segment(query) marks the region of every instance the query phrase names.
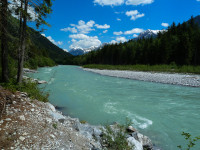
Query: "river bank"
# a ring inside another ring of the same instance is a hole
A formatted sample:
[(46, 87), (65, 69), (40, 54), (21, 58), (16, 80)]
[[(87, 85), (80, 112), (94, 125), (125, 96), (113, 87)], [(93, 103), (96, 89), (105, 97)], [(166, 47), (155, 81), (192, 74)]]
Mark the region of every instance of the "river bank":
[(200, 75), (187, 74), (171, 73), (161, 73), (151, 72), (133, 71), (129, 71), (111, 70), (103, 70), (95, 69), (83, 68), (83, 70), (88, 71), (102, 75), (110, 76), (115, 77), (131, 79), (136, 80), (152, 82), (168, 84), (181, 85), (185, 86), (200, 87)]
[[(103, 130), (105, 132), (105, 128), (101, 126), (93, 126), (86, 123), (82, 124), (77, 118), (72, 118), (68, 116), (64, 116), (61, 112), (57, 111), (53, 105), (49, 103), (40, 102), (36, 100), (29, 98), (25, 92), (19, 92), (13, 93), (0, 87), (0, 103), (1, 101), (0, 110), (1, 117), (0, 124), (0, 148), (3, 149), (68, 149), (77, 150), (82, 149), (89, 150), (106, 149), (105, 141), (102, 141)], [(150, 149), (154, 148), (149, 138), (141, 134), (137, 131), (131, 131), (126, 136), (127, 140), (129, 144), (135, 145), (134, 150), (143, 150), (143, 146)], [(114, 129), (115, 125), (110, 126)]]

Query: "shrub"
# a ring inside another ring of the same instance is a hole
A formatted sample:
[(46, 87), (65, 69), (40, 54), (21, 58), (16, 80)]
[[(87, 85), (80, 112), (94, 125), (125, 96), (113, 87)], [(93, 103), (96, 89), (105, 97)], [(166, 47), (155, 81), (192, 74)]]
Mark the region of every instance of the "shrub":
[(105, 127), (105, 130), (103, 130), (103, 135), (102, 137), (103, 145), (105, 145), (108, 149), (113, 150), (132, 150), (134, 146), (132, 146), (128, 145), (126, 134), (126, 128), (133, 123), (129, 122), (131, 121), (127, 119), (126, 124), (124, 125), (116, 124), (114, 128), (113, 128), (110, 126), (109, 125)]
[[(200, 140), (200, 136), (198, 137), (192, 138), (190, 133), (188, 133), (182, 132), (182, 137), (183, 135), (186, 141), (187, 141), (187, 145), (185, 150), (189, 150), (195, 146), (197, 141)], [(183, 146), (182, 145), (178, 145), (180, 146), (176, 146), (181, 150), (183, 150)]]

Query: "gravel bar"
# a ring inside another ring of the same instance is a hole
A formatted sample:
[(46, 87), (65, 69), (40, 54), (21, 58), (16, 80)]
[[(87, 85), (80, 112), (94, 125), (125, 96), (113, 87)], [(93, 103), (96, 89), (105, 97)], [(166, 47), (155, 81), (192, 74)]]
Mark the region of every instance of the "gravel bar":
[(115, 77), (125, 78), (129, 79), (145, 81), (161, 83), (168, 84), (180, 85), (185, 86), (200, 87), (200, 75), (187, 74), (171, 73), (161, 73), (151, 72), (133, 71), (129, 71), (111, 70), (105, 70), (93, 69), (83, 68), (83, 70), (88, 71), (102, 75), (110, 76)]

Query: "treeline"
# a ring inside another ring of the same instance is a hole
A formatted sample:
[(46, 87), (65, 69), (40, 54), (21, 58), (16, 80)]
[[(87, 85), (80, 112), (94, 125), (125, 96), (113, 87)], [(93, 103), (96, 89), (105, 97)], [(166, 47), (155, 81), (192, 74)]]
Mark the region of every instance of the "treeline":
[(140, 39), (136, 40), (131, 40), (125, 43), (121, 43), (109, 45), (104, 46), (101, 50), (93, 51), (89, 53), (82, 56), (78, 56), (74, 58), (72, 63), (79, 65), (90, 64), (100, 64), (121, 65), (125, 65), (146, 64), (150, 65), (163, 64), (190, 65), (200, 65), (200, 30), (199, 26), (196, 21), (192, 16), (191, 19), (187, 22), (182, 23), (177, 25), (174, 23), (169, 27), (167, 31), (161, 32), (158, 34), (157, 38)]

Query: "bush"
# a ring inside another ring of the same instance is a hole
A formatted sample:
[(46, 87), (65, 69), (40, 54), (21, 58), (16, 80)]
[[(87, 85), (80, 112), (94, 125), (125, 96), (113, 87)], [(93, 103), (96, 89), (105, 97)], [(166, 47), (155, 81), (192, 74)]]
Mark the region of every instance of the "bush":
[(132, 150), (134, 146), (129, 146), (127, 141), (126, 132), (127, 127), (132, 124), (130, 120), (127, 119), (125, 125), (116, 124), (114, 128), (114, 129), (110, 126), (109, 125), (105, 127), (105, 130), (103, 130), (103, 134), (102, 138), (103, 144), (104, 145), (110, 150)]
[(183, 131), (182, 136), (184, 136), (185, 140), (187, 141), (187, 145), (186, 148), (182, 148), (184, 147), (180, 145), (178, 146), (177, 147), (181, 150), (186, 149), (184, 150), (189, 150), (195, 146), (197, 141), (200, 140), (200, 136), (198, 137), (192, 138), (190, 133), (186, 133), (184, 132)]

